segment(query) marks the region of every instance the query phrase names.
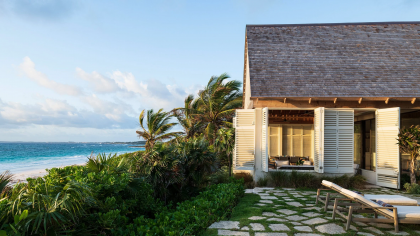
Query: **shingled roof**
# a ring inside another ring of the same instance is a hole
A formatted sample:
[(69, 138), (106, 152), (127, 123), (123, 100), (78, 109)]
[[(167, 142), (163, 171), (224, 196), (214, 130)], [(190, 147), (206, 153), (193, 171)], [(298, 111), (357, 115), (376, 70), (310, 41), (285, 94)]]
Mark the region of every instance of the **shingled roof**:
[(251, 97), (420, 97), (420, 22), (386, 22), (380, 23), (317, 24), (291, 25), (246, 25), (246, 49), (248, 53)]

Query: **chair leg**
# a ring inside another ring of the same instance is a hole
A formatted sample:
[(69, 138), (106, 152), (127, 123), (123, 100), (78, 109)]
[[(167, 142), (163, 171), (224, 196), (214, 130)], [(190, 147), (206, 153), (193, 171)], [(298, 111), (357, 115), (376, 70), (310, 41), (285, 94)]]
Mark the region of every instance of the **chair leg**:
[(322, 190), (318, 189), (317, 191), (317, 195), (315, 204), (318, 204), (318, 200), (320, 195), (320, 191)]
[(397, 208), (394, 208), (393, 211), (394, 215), (393, 213), (394, 217), (394, 222), (395, 232), (398, 233), (399, 231), (399, 226), (398, 217)]
[(349, 213), (347, 218), (346, 231), (350, 228), (350, 225), (352, 220), (353, 206), (350, 206), (349, 209)]
[(330, 193), (327, 193), (325, 201), (325, 204), (324, 211), (327, 212), (329, 201), (330, 197)]
[(338, 199), (336, 198), (334, 202), (334, 206), (333, 210), (332, 219), (335, 220), (335, 217), (338, 204)]
[(377, 212), (374, 212), (374, 218), (378, 218), (378, 216)]

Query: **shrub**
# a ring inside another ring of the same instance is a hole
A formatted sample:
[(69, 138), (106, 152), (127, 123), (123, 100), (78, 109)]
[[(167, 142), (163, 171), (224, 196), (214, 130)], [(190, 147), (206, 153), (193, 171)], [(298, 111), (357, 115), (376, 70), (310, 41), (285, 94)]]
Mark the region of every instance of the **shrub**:
[(197, 196), (189, 200), (179, 203), (174, 211), (167, 209), (156, 215), (155, 219), (140, 217), (135, 219), (133, 223), (125, 227), (120, 228), (113, 231), (113, 235), (194, 235), (208, 227), (212, 223), (228, 216), (240, 198), (244, 195), (243, 181), (236, 180), (230, 183), (214, 185), (210, 186), (207, 190), (202, 192)]
[(411, 184), (409, 183), (405, 183), (404, 186), (405, 190), (406, 188), (407, 193), (414, 194), (420, 194), (420, 186), (416, 183)]
[(253, 177), (250, 173), (242, 172), (238, 173), (235, 173), (234, 176), (235, 179), (243, 179), (245, 188), (250, 189), (255, 187), (255, 183)]
[(317, 188), (321, 187), (322, 180), (327, 180), (335, 183), (345, 188), (363, 188), (365, 183), (365, 178), (360, 175), (350, 177), (346, 175), (338, 176), (340, 177), (317, 176), (310, 173), (303, 173), (295, 171), (289, 172), (275, 171), (277, 172), (269, 172), (267, 176), (267, 180), (262, 178), (257, 181), (258, 186), (286, 187), (301, 188)]

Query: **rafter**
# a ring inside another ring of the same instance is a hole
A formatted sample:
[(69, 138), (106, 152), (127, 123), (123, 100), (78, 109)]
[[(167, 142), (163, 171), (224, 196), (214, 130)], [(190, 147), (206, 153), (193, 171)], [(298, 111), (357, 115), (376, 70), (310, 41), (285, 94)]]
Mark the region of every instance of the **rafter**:
[(359, 105), (360, 103), (361, 105), (362, 99), (361, 97), (358, 101)]
[(388, 103), (390, 99), (391, 98), (387, 98), (385, 101), (385, 104), (389, 104)]
[(416, 100), (416, 98), (413, 98), (411, 101), (412, 104), (414, 104)]
[(337, 100), (337, 98), (334, 98), (334, 104), (336, 104)]

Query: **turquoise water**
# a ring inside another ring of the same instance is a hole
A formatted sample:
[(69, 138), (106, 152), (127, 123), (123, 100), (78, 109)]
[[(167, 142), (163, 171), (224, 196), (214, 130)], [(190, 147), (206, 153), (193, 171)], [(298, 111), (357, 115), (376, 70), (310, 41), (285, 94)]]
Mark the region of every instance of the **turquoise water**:
[(112, 154), (116, 153), (120, 154), (132, 152), (140, 150), (144, 150), (144, 148), (132, 147), (133, 144), (92, 143), (52, 143), (21, 142), (17, 143), (0, 143), (0, 173), (6, 170), (10, 170), (14, 174), (32, 170), (37, 170), (55, 167), (60, 167), (69, 165), (85, 163), (92, 152), (95, 154), (101, 153)]

